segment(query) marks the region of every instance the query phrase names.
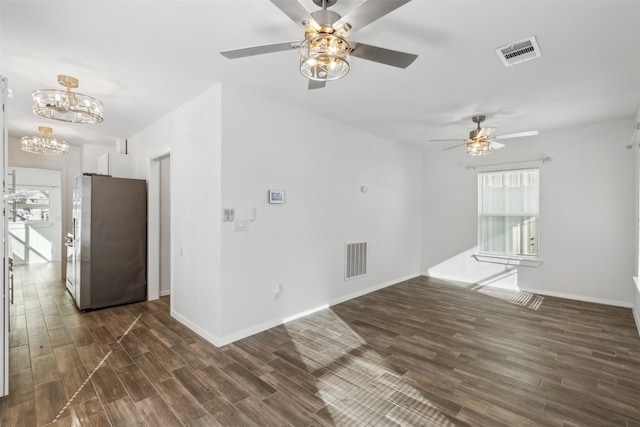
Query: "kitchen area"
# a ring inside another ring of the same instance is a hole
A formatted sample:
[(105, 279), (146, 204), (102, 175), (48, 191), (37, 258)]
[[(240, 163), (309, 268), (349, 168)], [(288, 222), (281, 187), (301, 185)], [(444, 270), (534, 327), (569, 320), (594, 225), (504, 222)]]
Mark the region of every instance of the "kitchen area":
[[(7, 191), (14, 197), (7, 197), (8, 219), (7, 229), (11, 242), (7, 251), (9, 295), (6, 311), (6, 334), (12, 337), (6, 348), (3, 372), (28, 372), (28, 364), (47, 359), (45, 351), (51, 351), (62, 343), (55, 342), (55, 332), (61, 330), (59, 319), (85, 318), (90, 310), (97, 312), (103, 308), (147, 300), (147, 180), (133, 179), (133, 169), (129, 155), (117, 151), (119, 147), (96, 146), (71, 147), (66, 156), (43, 156), (22, 152), (19, 141), (12, 140), (8, 145), (10, 166), (6, 169)], [(12, 376), (12, 383), (19, 388), (20, 380)], [(6, 391), (10, 374), (2, 380)]]
[[(24, 157), (24, 153), (13, 149), (10, 143), (11, 164), (21, 164), (22, 159), (33, 161), (50, 160), (46, 167), (30, 168), (10, 165), (7, 177), (10, 196), (8, 224), (11, 264), (17, 266), (50, 263), (59, 265), (60, 277), (79, 310), (84, 311), (145, 300), (147, 295), (146, 245), (147, 233), (146, 225), (147, 211), (146, 181), (132, 178), (130, 155), (110, 152), (95, 155), (105, 147), (83, 147), (81, 153), (71, 153), (66, 157), (36, 156)], [(79, 173), (77, 166), (98, 172)], [(82, 161), (92, 157), (98, 161)], [(81, 159), (81, 165), (71, 165), (77, 161)], [(51, 164), (65, 160), (66, 164)], [(114, 178), (109, 172), (119, 175)]]

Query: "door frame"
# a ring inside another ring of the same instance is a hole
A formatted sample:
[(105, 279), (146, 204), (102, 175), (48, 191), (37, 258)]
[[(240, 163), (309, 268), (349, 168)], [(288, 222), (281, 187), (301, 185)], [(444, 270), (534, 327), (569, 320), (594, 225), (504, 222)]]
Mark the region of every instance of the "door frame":
[(9, 301), (10, 297), (9, 288), (9, 266), (7, 253), (8, 241), (8, 219), (6, 213), (6, 198), (7, 190), (5, 174), (8, 166), (8, 130), (6, 124), (6, 118), (5, 103), (7, 95), (8, 85), (8, 81), (6, 77), (0, 76), (2, 85), (0, 99), (2, 106), (2, 110), (0, 113), (0, 127), (2, 130), (2, 151), (0, 165), (0, 173), (2, 177), (2, 194), (3, 198), (2, 223), (2, 243), (0, 246), (0, 256), (3, 261), (2, 300), (0, 306), (0, 341), (2, 344), (2, 354), (0, 357), (0, 396), (6, 396), (9, 392), (9, 325), (10, 321), (9, 314)]
[[(162, 158), (171, 155), (171, 148), (166, 148), (157, 152), (148, 158), (148, 240), (147, 255), (148, 259), (147, 284), (147, 298), (149, 301), (159, 299), (160, 295), (160, 228), (160, 162)], [(171, 275), (173, 275), (173, 269), (171, 269)]]

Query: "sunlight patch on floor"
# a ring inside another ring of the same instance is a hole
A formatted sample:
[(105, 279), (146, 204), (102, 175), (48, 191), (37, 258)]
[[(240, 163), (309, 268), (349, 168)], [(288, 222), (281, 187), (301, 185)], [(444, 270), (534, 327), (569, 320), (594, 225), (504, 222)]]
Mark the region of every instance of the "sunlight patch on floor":
[(499, 288), (497, 287), (485, 286), (476, 290), (477, 292), (520, 306), (535, 310), (539, 309), (544, 300), (543, 296), (538, 295), (516, 289)]
[[(377, 425), (387, 420), (403, 425), (453, 426), (447, 415), (441, 412), (410, 379), (399, 376), (396, 367), (386, 361), (386, 356), (373, 349), (361, 336), (333, 311), (329, 308), (285, 324), (297, 351), (306, 365), (309, 372), (323, 372), (318, 378), (318, 390), (316, 394), (328, 405), (325, 409), (335, 423), (343, 425), (356, 422), (366, 425)], [(319, 338), (313, 343), (295, 339), (301, 330), (305, 330), (305, 335), (311, 333)]]

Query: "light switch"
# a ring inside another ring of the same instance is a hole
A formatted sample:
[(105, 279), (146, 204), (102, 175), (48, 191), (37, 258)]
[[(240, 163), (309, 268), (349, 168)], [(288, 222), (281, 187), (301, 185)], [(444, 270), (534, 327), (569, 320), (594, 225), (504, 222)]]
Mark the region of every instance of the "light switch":
[(224, 209), (223, 210), (223, 222), (232, 222), (234, 219), (234, 209), (226, 208)]
[(250, 208), (248, 211), (249, 222), (250, 221), (255, 221), (256, 217), (256, 209), (254, 208)]

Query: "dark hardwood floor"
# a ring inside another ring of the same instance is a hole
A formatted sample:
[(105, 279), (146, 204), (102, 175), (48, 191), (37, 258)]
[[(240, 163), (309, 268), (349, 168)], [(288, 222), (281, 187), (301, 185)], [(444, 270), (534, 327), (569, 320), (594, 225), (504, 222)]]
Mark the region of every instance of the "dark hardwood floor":
[(57, 265), (16, 269), (15, 305), (11, 309), (10, 360), (10, 395), (0, 400), (0, 423), (2, 427), (55, 425), (68, 426), (292, 426), (357, 425), (500, 426), (640, 426), (640, 342), (630, 309), (560, 299), (489, 288), (463, 288), (421, 276), (282, 325), (218, 349), (169, 317), (168, 298), (79, 314), (59, 278)]

